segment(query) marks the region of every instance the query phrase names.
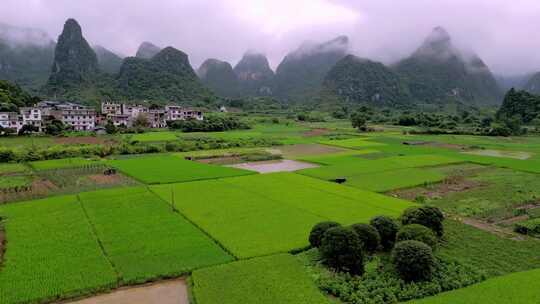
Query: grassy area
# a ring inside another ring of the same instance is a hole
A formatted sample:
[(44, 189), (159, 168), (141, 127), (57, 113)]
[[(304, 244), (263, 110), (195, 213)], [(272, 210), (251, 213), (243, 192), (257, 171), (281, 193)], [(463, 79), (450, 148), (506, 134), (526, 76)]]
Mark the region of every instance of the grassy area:
[(439, 182), (445, 179), (445, 175), (440, 173), (423, 169), (410, 168), (408, 169), (403, 169), (379, 172), (363, 174), (358, 174), (348, 177), (345, 185), (367, 190), (378, 192), (384, 192), (396, 189), (407, 188), (425, 184)]
[(11, 176), (0, 176), (0, 189), (4, 188), (11, 188), (16, 187), (27, 186), (31, 183), (33, 179), (31, 176), (23, 175), (13, 175)]
[(166, 131), (160, 131), (158, 132), (150, 132), (132, 135), (130, 138), (132, 141), (147, 142), (171, 141), (177, 140), (178, 138), (178, 132)]
[(488, 280), (484, 282), (462, 289), (449, 292), (433, 297), (415, 301), (408, 302), (408, 303), (427, 304), (446, 304), (450, 303), (455, 304), (485, 303), (496, 304), (509, 304), (540, 303), (540, 269), (516, 273)]
[(368, 139), (370, 138), (350, 138), (352, 139), (336, 140), (330, 140), (320, 141), (320, 143), (339, 147), (354, 149), (359, 149), (377, 147), (383, 146), (386, 144), (375, 142)]
[(4, 220), (3, 224), (5, 228), (8, 242), (0, 275), (0, 303), (32, 303), (44, 300), (51, 300), (82, 294), (89, 294), (96, 291), (116, 286), (116, 276), (113, 269), (102, 252), (81, 207), (74, 196), (65, 196), (36, 201), (0, 206), (0, 215)]
[(144, 188), (125, 188), (94, 192), (82, 193), (80, 198), (91, 222), (93, 225), (106, 253), (114, 266), (123, 283), (143, 282), (148, 280), (181, 275), (196, 268), (228, 262), (233, 259), (202, 232), (170, 208), (166, 203)]
[(367, 222), (371, 217), (382, 214), (398, 216), (410, 203), (392, 198), (299, 175), (287, 173), (258, 175), (199, 182), (157, 186), (150, 188), (164, 199), (171, 201), (171, 191), (175, 193), (175, 205), (184, 215), (216, 239), (237, 257), (244, 258), (288, 251), (308, 246), (307, 237), (313, 225), (329, 219), (348, 224), (359, 222)]
[(450, 220), (445, 220), (445, 234), (446, 242), (440, 247), (439, 252), (441, 255), (458, 260), (464, 264), (469, 265), (483, 272), (490, 277), (504, 275), (513, 272), (525, 271), (531, 269), (540, 268), (540, 242), (532, 239), (527, 239), (523, 241), (518, 241), (502, 238), (488, 232), (481, 230)]
[(58, 169), (78, 167), (95, 164), (99, 164), (100, 162), (96, 160), (87, 159), (78, 157), (74, 158), (70, 158), (50, 160), (29, 162), (30, 166), (36, 170), (45, 170)]
[(205, 164), (192, 161), (185, 160), (173, 155), (161, 155), (157, 156), (139, 157), (122, 160), (113, 160), (106, 162), (110, 165), (118, 169), (124, 173), (136, 179), (148, 184), (153, 184), (181, 182), (210, 179), (243, 175), (254, 174), (251, 171)]
[(26, 165), (22, 164), (14, 163), (16, 164), (1, 164), (0, 162), (0, 175), (4, 174), (19, 173), (25, 172), (29, 170), (29, 169)]
[(320, 292), (295, 258), (287, 254), (283, 254), (232, 263), (195, 271), (193, 275), (193, 294), (198, 304), (213, 304), (217, 303), (224, 304), (253, 303), (262, 304), (316, 304), (331, 303)]

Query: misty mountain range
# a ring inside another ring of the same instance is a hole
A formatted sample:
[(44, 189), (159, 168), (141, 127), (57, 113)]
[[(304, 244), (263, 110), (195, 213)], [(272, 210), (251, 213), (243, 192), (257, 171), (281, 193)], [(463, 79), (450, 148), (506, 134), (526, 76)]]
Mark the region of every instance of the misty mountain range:
[(513, 78), (495, 77), (478, 55), (463, 52), (454, 46), (450, 35), (441, 27), (435, 28), (412, 55), (390, 66), (364, 58), (359, 58), (350, 54), (348, 38), (344, 35), (323, 43), (306, 42), (285, 56), (274, 73), (264, 54), (248, 51), (234, 67), (230, 63), (216, 59), (208, 59), (194, 72), (185, 53), (172, 47), (161, 48), (149, 42), (142, 42), (135, 57), (126, 57), (118, 55), (102, 46), (91, 46), (85, 39), (80, 25), (72, 18), (65, 23), (63, 31), (56, 42), (44, 32), (36, 29), (25, 29), (0, 24), (0, 78), (14, 82), (45, 97), (78, 100), (88, 102), (98, 102), (104, 99), (173, 101), (187, 103), (212, 100), (217, 97), (238, 98), (267, 96), (288, 103), (308, 103), (328, 100), (353, 104), (364, 103), (377, 105), (412, 104), (418, 103), (437, 104), (453, 101), (474, 105), (491, 105), (500, 103), (504, 91), (510, 87), (522, 87), (533, 92), (540, 92), (540, 72), (530, 77)]

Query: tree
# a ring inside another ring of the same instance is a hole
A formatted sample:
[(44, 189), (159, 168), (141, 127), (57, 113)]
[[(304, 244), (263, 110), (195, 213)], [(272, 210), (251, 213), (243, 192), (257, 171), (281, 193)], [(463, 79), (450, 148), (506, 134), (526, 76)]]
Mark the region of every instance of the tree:
[(402, 215), (401, 220), (403, 225), (415, 224), (419, 224), (429, 228), (439, 237), (442, 237), (444, 233), (444, 225), (443, 227), (444, 216), (442, 212), (439, 208), (431, 206), (423, 206), (419, 207), (411, 207), (405, 210)]
[(316, 247), (316, 248), (320, 247), (322, 238), (325, 232), (329, 229), (335, 227), (340, 226), (340, 224), (339, 223), (330, 221), (325, 221), (327, 222), (321, 222), (315, 225), (312, 229), (309, 236), (309, 241), (312, 247)]
[(360, 239), (363, 244), (363, 248), (366, 252), (371, 253), (375, 252), (378, 248), (380, 244), (380, 240), (381, 238), (379, 232), (372, 226), (367, 224), (359, 223), (360, 224), (355, 224), (350, 227), (356, 232)]
[(395, 242), (396, 235), (399, 229), (399, 227), (395, 220), (386, 216), (378, 216), (371, 219), (370, 224), (372, 226), (378, 231), (381, 239), (381, 244), (384, 250), (389, 251), (391, 250)]
[(147, 128), (149, 125), (149, 123), (147, 115), (143, 113), (141, 113), (134, 119), (133, 123), (133, 127), (136, 128)]
[(367, 120), (364, 113), (362, 112), (357, 111), (351, 115), (351, 122), (353, 127), (358, 129), (360, 131), (366, 131), (367, 129)]
[(114, 124), (111, 120), (108, 120), (106, 126), (105, 124), (105, 129), (107, 134), (116, 134), (118, 131), (117, 127)]
[(398, 242), (392, 252), (391, 260), (397, 271), (402, 279), (408, 282), (413, 281), (423, 281), (430, 280), (432, 276), (435, 263), (435, 259), (433, 255), (432, 250), (428, 245), (418, 241), (411, 240), (409, 241)]
[(62, 121), (61, 121), (57, 119), (53, 119), (49, 121), (45, 129), (45, 133), (50, 135), (54, 135), (54, 136), (62, 134), (66, 129), (66, 128)]
[(328, 229), (325, 233), (324, 233), (319, 250), (324, 261), (328, 266), (337, 270), (347, 272), (354, 275), (361, 275), (364, 271), (364, 256), (362, 250), (362, 243), (356, 233), (351, 227), (347, 228), (339, 226)]
[(410, 224), (402, 227), (398, 232), (396, 236), (396, 242), (406, 241), (411, 240), (422, 242), (429, 246), (433, 250), (435, 250), (437, 243), (437, 238), (432, 230), (422, 225), (418, 224)]
[(39, 130), (39, 128), (35, 126), (31, 125), (23, 125), (19, 131), (18, 134), (20, 136), (29, 134), (34, 132), (38, 132)]

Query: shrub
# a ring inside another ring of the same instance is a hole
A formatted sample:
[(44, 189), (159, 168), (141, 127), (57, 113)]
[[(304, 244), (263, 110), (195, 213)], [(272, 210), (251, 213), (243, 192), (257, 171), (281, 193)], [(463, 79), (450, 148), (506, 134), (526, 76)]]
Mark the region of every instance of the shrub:
[(315, 225), (312, 229), (309, 236), (309, 241), (311, 246), (314, 247), (320, 247), (322, 238), (325, 232), (329, 229), (335, 227), (340, 226), (340, 224), (335, 222), (329, 221), (325, 222), (321, 222)]
[(392, 252), (391, 260), (397, 271), (402, 279), (408, 282), (413, 281), (423, 281), (430, 280), (432, 276), (435, 264), (435, 260), (431, 248), (427, 245), (418, 241), (411, 240), (409, 241), (398, 242)]
[(377, 216), (370, 221), (370, 225), (374, 227), (378, 232), (380, 236), (380, 243), (384, 250), (389, 251), (393, 246), (395, 242), (395, 238), (398, 231), (399, 227), (395, 220), (386, 216)]
[(324, 234), (321, 242), (320, 251), (321, 255), (325, 262), (328, 266), (337, 270), (347, 272), (354, 275), (360, 275), (364, 273), (364, 265), (362, 248), (362, 244), (356, 232), (350, 227), (347, 228), (338, 226), (328, 229)]
[(372, 253), (376, 251), (379, 247), (381, 238), (379, 233), (372, 225), (365, 224), (359, 223), (361, 224), (355, 224), (350, 227), (357, 233), (359, 238), (363, 244), (363, 249), (367, 252)]
[(436, 207), (428, 206), (423, 206), (419, 207), (412, 207), (405, 210), (401, 218), (402, 225), (419, 224), (429, 228), (435, 232), (438, 237), (442, 237), (444, 233), (443, 220), (444, 222), (444, 216), (440, 209)]
[(409, 224), (411, 225), (406, 225), (401, 228), (398, 232), (396, 236), (396, 242), (406, 241), (411, 240), (422, 242), (429, 246), (434, 250), (435, 250), (437, 243), (437, 238), (432, 230), (422, 225), (416, 224)]

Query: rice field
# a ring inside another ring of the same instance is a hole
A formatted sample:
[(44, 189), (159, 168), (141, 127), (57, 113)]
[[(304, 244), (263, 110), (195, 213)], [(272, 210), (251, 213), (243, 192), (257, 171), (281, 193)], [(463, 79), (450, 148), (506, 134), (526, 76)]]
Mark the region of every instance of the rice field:
[(18, 173), (22, 173), (28, 171), (29, 169), (26, 165), (18, 163), (12, 163), (14, 164), (8, 163), (2, 163), (4, 164), (0, 164), (0, 175), (5, 174)]
[(114, 269), (103, 254), (82, 209), (75, 196), (64, 196), (41, 200), (1, 206), (0, 212), (8, 241), (0, 276), (0, 303), (8, 304), (15, 303), (30, 303), (46, 300), (51, 300), (84, 294), (88, 294), (116, 286), (117, 280)]
[(217, 303), (224, 304), (252, 303), (263, 304), (329, 304), (330, 302), (318, 289), (295, 257), (288, 254), (280, 254), (267, 257), (257, 258), (209, 268), (198, 270), (193, 273), (193, 294), (197, 304), (213, 304)]
[[(179, 211), (218, 241), (238, 258), (246, 258), (284, 252), (308, 246), (306, 237), (314, 224), (328, 219), (348, 224), (367, 221), (374, 216), (382, 214), (396, 217), (412, 203), (400, 200), (291, 173), (275, 173), (206, 181), (157, 186), (151, 186), (152, 191), (171, 203), (174, 192), (174, 204)], [(201, 189), (210, 189), (202, 192)]]
[(219, 247), (215, 242), (173, 210), (167, 203), (151, 193), (145, 188), (124, 188), (82, 193), (80, 199), (85, 210), (108, 257), (111, 261), (123, 283), (139, 283), (158, 278), (178, 276), (197, 268), (228, 262), (233, 259)]
[(29, 165), (35, 170), (46, 170), (59, 169), (79, 167), (96, 164), (96, 165), (102, 163), (96, 160), (88, 159), (78, 157), (76, 158), (70, 158), (50, 160), (38, 161), (30, 162)]
[(177, 140), (178, 138), (177, 134), (179, 134), (178, 132), (166, 131), (160, 131), (158, 132), (148, 132), (139, 134), (135, 134), (131, 136), (130, 137), (131, 141), (146, 142), (172, 141)]
[(406, 303), (425, 304), (446, 304), (450, 303), (455, 304), (485, 303), (494, 304), (533, 304), (540, 303), (540, 269), (510, 274), (505, 276), (494, 278), (478, 284), (465, 288), (441, 294), (436, 296), (415, 301), (408, 302)]
[(158, 156), (137, 157), (128, 159), (107, 161), (107, 164), (114, 167), (129, 176), (147, 184), (161, 184), (192, 181), (253, 174), (253, 172), (239, 169), (199, 163), (200, 162), (189, 161), (173, 155), (160, 155)]

